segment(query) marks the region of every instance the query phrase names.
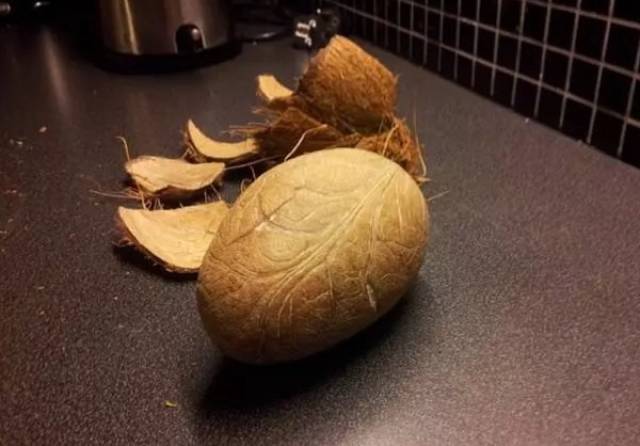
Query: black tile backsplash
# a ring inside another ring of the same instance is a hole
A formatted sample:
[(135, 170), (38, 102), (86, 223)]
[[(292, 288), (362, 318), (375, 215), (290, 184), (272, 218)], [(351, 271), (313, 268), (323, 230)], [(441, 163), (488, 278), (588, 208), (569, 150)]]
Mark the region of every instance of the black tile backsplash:
[(520, 61), (519, 72), (533, 79), (538, 79), (541, 71), (542, 53), (542, 46), (532, 44), (524, 41), (521, 46), (521, 51), (519, 61)]
[(477, 11), (478, 1), (480, 0), (466, 0), (461, 2), (461, 6), (460, 15), (467, 18), (472, 19), (476, 19), (478, 10)]
[(541, 41), (543, 39), (545, 28), (545, 24), (547, 20), (547, 6), (526, 2), (525, 8), (524, 25), (523, 32), (524, 36)]
[(503, 4), (501, 10), (501, 16), (499, 26), (502, 30), (513, 32), (517, 32), (519, 27), (520, 21), (522, 2), (520, 1), (511, 1)]
[(573, 30), (575, 19), (575, 14), (570, 12), (556, 9), (552, 9), (550, 16), (547, 43), (551, 45), (568, 50), (571, 49)]
[(510, 106), (511, 102), (512, 93), (514, 85), (514, 76), (508, 73), (500, 71), (496, 71), (495, 75), (494, 92), (494, 97), (501, 103), (506, 106)]
[(604, 42), (606, 27), (606, 23), (604, 20), (583, 16), (579, 18), (577, 34), (575, 44), (575, 51), (580, 54), (594, 58), (600, 58)]
[(545, 59), (545, 67), (543, 77), (543, 82), (551, 86), (562, 89), (565, 85), (567, 77), (568, 64), (569, 58), (565, 55), (549, 49), (546, 54)]
[(475, 71), (475, 84), (474, 88), (483, 95), (488, 96), (491, 94), (491, 77), (492, 69), (485, 65), (480, 64), (476, 64)]
[(594, 99), (596, 89), (598, 74), (598, 68), (596, 65), (585, 62), (581, 60), (574, 60), (572, 68), (571, 79), (569, 89), (570, 93), (590, 101)]
[(538, 116), (539, 120), (549, 126), (558, 128), (560, 121), (560, 116), (563, 99), (561, 95), (545, 88), (541, 88)]
[(614, 9), (614, 15), (619, 18), (634, 21), (640, 21), (640, 2), (633, 0), (617, 0)]
[(590, 143), (605, 152), (640, 167), (640, 0), (324, 0), (323, 5), (336, 8), (351, 26), (353, 33), (478, 92), (526, 116), (534, 118), (577, 139)]
[(493, 61), (494, 54), (495, 38), (495, 32), (488, 31), (483, 29), (478, 30), (477, 52), (477, 56), (487, 61)]
[(479, 18), (481, 23), (495, 27), (497, 20), (497, 15), (498, 11), (497, 6), (497, 2), (491, 1), (478, 0), (480, 3), (480, 7), (479, 11), (480, 13)]
[(504, 35), (500, 35), (498, 41), (498, 56), (497, 61), (500, 66), (512, 69), (515, 69), (516, 65), (517, 51), (517, 40), (512, 37)]
[(633, 70), (635, 61), (629, 55), (633, 53), (638, 46), (640, 33), (637, 30), (624, 26), (614, 24), (611, 25), (605, 59), (607, 63), (620, 66), (628, 69)]
[(628, 125), (626, 128), (625, 140), (623, 145), (622, 158), (625, 161), (637, 166), (640, 166), (640, 151), (637, 150), (640, 145), (640, 128), (633, 125)]

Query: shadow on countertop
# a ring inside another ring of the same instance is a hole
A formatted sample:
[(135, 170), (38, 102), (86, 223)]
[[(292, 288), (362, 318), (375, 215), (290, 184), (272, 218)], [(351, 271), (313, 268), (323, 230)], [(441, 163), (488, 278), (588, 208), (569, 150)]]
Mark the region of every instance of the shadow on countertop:
[[(224, 417), (226, 422), (233, 422), (234, 418), (229, 416), (230, 412), (237, 416), (269, 408), (296, 396), (315, 390), (349, 372), (350, 366), (355, 366), (362, 361), (374, 359), (376, 353), (393, 347), (394, 341), (416, 321), (411, 315), (417, 305), (429, 307), (433, 301), (430, 288), (425, 284), (420, 283), (413, 286), (410, 290), (388, 314), (360, 333), (330, 349), (305, 359), (290, 363), (259, 366), (243, 364), (224, 357), (218, 367), (214, 369), (214, 375), (208, 388), (199, 403), (199, 415), (210, 423)], [(352, 393), (349, 398), (349, 402), (358, 401)], [(241, 416), (235, 421), (240, 424), (245, 417)], [(415, 288), (421, 288), (419, 294)]]
[(122, 246), (115, 244), (112, 249), (114, 254), (120, 262), (151, 275), (157, 276), (166, 281), (177, 282), (195, 282), (197, 278), (197, 273), (180, 273), (168, 271), (157, 262), (138, 251), (132, 246)]

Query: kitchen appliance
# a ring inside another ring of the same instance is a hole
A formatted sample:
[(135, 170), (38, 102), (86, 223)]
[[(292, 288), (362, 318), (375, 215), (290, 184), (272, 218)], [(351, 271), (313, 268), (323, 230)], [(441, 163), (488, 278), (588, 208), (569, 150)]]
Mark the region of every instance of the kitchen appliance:
[(189, 64), (227, 57), (237, 53), (240, 47), (234, 35), (230, 1), (224, 0), (98, 0), (98, 10), (100, 26), (100, 35), (103, 46), (115, 57), (123, 56), (130, 61), (134, 58), (154, 62), (168, 63), (172, 62), (185, 62)]

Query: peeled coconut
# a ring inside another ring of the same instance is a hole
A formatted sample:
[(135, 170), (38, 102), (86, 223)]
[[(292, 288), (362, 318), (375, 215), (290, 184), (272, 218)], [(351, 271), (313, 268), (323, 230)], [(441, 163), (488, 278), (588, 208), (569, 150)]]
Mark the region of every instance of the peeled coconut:
[(305, 99), (309, 106), (321, 121), (344, 130), (372, 133), (385, 126), (393, 118), (396, 99), (396, 77), (382, 64), (349, 39), (336, 35), (310, 62), (308, 67), (301, 79), (296, 93)]
[(412, 177), (397, 164), (377, 154), (357, 149), (330, 149), (304, 155), (279, 165), (262, 175), (242, 193), (220, 225), (205, 256), (199, 275), (197, 289), (199, 309), (204, 326), (215, 344), (228, 356), (247, 363), (273, 363), (299, 359), (328, 348), (353, 335), (374, 322), (391, 309), (407, 290), (420, 268), (429, 232), (429, 217), (425, 199)]

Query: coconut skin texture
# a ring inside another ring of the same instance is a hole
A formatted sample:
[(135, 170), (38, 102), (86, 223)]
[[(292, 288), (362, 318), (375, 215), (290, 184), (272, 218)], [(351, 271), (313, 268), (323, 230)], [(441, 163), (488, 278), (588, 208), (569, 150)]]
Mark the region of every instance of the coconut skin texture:
[(222, 222), (206, 254), (199, 274), (197, 292), (199, 309), (203, 323), (212, 340), (226, 355), (242, 362), (261, 364), (297, 360), (326, 349), (353, 335), (371, 324), (392, 308), (407, 290), (420, 268), (429, 232), (429, 216), (425, 199), (412, 177), (397, 164), (375, 153), (350, 148), (325, 150), (306, 154), (275, 167), (258, 178), (238, 199)]
[(319, 120), (344, 130), (357, 131), (364, 134), (375, 133), (393, 118), (396, 99), (396, 77), (379, 61), (350, 40), (341, 36), (335, 36), (311, 61), (306, 71), (300, 80), (297, 93), (304, 98), (309, 106), (318, 116)]

